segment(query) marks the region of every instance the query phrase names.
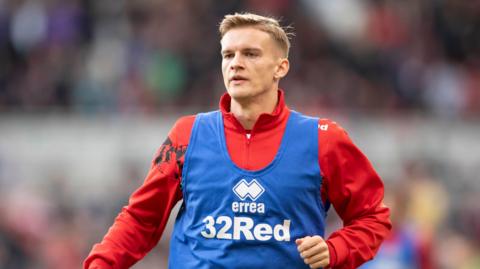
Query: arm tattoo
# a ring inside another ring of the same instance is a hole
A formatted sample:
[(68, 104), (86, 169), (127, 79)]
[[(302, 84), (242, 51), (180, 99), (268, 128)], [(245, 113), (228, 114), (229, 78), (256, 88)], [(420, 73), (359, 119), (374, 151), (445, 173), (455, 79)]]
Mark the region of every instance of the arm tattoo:
[(180, 171), (182, 170), (183, 166), (183, 162), (182, 158), (185, 154), (187, 147), (186, 145), (175, 147), (169, 137), (167, 137), (167, 138), (162, 145), (157, 156), (154, 161), (155, 165), (160, 165), (163, 163), (169, 163), (173, 159), (176, 161)]

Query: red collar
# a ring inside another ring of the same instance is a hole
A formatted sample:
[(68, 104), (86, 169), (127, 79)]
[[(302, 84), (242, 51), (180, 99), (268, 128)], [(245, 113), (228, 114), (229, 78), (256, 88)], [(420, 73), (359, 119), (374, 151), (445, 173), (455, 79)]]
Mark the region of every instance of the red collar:
[[(257, 120), (251, 132), (257, 133), (273, 129), (283, 125), (288, 118), (290, 111), (286, 105), (284, 99), (284, 93), (282, 90), (278, 90), (278, 101), (276, 107), (272, 113), (262, 113)], [(238, 132), (247, 132), (235, 117), (230, 111), (231, 97), (226, 93), (221, 97), (219, 105), (224, 119), (224, 125), (225, 129), (231, 129)]]

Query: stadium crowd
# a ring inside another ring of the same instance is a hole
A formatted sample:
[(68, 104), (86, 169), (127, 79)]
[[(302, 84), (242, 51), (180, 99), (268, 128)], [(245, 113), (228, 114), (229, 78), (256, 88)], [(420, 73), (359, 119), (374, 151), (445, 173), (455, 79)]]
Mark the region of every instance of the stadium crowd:
[(0, 2), (0, 105), (1, 111), (62, 110), (77, 112), (147, 113), (189, 106), (214, 106), (223, 89), (219, 72), (219, 44), (216, 26), (224, 14), (236, 11), (251, 10), (283, 18), (283, 22), (294, 27), (296, 34), (291, 56), (293, 70), (282, 85), (286, 90), (302, 92), (286, 96), (295, 104), (320, 109), (368, 110), (377, 113), (389, 113), (407, 109), (456, 117), (478, 115), (480, 111), (480, 9), (478, 1), (456, 0), (389, 1), (385, 0), (355, 1), (264, 0), (190, 1), (96, 1), (67, 0), (20, 1), (4, 0)]
[[(153, 115), (214, 108), (224, 90), (221, 74), (217, 24), (225, 14), (237, 11), (250, 11), (273, 15), (294, 28), (295, 35), (290, 56), (292, 69), (280, 86), (286, 90), (287, 104), (310, 114), (320, 115), (325, 112), (356, 113), (375, 116), (418, 115), (451, 120), (471, 120), (476, 123), (480, 117), (480, 1), (462, 0), (341, 0), (244, 0), (202, 1), (184, 0), (96, 1), (84, 0), (0, 0), (0, 113), (5, 115), (48, 114), (62, 113), (76, 115)], [(41, 190), (10, 189), (8, 174), (0, 157), (0, 268), (78, 268), (93, 244), (98, 241), (132, 191), (141, 184), (143, 173), (134, 164), (128, 165), (121, 181), (126, 186), (110, 196), (111, 200), (72, 202), (76, 191), (61, 183), (67, 180), (61, 172), (50, 176)], [(413, 238), (407, 244), (413, 268), (452, 268), (467, 269), (480, 268), (480, 214), (478, 202), (478, 179), (474, 181), (477, 192), (458, 198), (439, 175), (443, 170), (427, 159), (400, 164), (403, 172), (394, 179), (387, 179), (387, 200), (396, 212), (393, 219), (396, 227), (379, 260), (388, 265), (389, 249), (398, 249), (398, 238)], [(157, 252), (143, 263), (156, 267), (165, 256)]]

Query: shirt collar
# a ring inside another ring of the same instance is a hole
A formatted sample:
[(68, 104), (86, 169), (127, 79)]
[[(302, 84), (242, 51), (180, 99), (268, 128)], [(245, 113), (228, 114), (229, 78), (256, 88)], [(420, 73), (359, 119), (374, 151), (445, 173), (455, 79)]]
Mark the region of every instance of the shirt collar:
[[(283, 90), (279, 89), (278, 92), (278, 100), (277, 105), (272, 113), (262, 113), (257, 120), (251, 132), (256, 133), (265, 131), (270, 130), (283, 125), (282, 124), (288, 117), (290, 111), (289, 110), (285, 103)], [(247, 132), (240, 123), (230, 111), (231, 98), (226, 92), (221, 98), (219, 103), (220, 109), (224, 119), (224, 127), (227, 129), (232, 129), (236, 131), (243, 132)]]

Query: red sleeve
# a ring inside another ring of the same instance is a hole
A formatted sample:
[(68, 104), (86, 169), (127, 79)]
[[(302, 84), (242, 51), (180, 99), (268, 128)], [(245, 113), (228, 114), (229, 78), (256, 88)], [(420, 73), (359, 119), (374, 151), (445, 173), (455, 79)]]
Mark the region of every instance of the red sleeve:
[(180, 118), (170, 132), (167, 139), (159, 149), (153, 161), (149, 172), (142, 186), (131, 195), (128, 205), (123, 208), (101, 242), (94, 246), (84, 263), (84, 269), (128, 268), (142, 258), (157, 244), (164, 229), (172, 209), (182, 197), (180, 185), (181, 169), (194, 120), (194, 116)]
[(352, 142), (345, 131), (334, 122), (327, 120), (319, 120), (319, 161), (324, 181), (322, 188), (322, 194), (333, 206), (343, 222), (343, 228), (333, 233), (327, 240), (330, 253), (330, 267), (337, 269), (351, 269), (356, 268), (365, 262), (373, 258), (380, 245), (391, 229), (390, 214), (389, 209), (383, 204), (384, 188), (381, 180), (366, 157)]

